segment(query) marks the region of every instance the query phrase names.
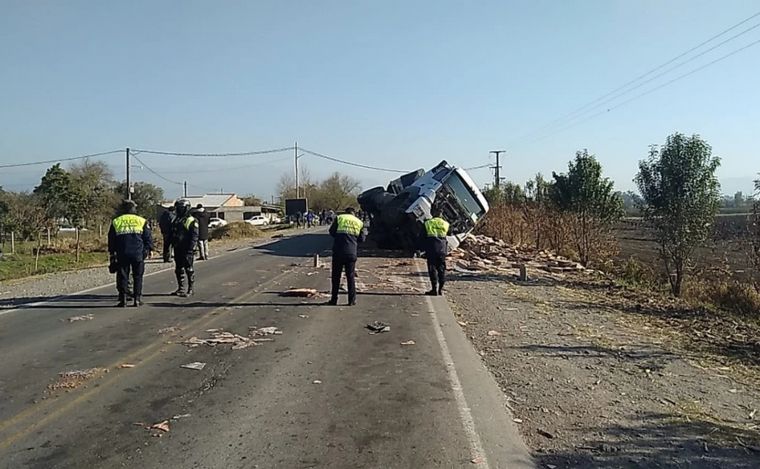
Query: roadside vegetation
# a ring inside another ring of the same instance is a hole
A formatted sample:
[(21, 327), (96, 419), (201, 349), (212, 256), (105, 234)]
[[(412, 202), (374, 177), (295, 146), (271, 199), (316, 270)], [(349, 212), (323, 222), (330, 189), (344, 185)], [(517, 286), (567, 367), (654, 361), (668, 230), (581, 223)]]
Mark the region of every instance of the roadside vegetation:
[[(720, 164), (706, 141), (699, 137), (676, 133), (668, 137), (662, 146), (654, 145), (642, 161), (635, 179), (641, 194), (615, 192), (612, 182), (603, 177), (602, 168), (594, 156), (585, 150), (579, 151), (569, 165), (567, 173), (553, 175), (552, 180), (547, 180), (540, 174), (522, 186), (511, 182), (483, 191), (493, 206), (478, 232), (519, 246), (529, 246), (537, 251), (546, 249), (571, 258), (602, 272), (620, 286), (660, 298), (665, 302), (711, 314), (733, 313), (744, 319), (760, 321), (760, 200), (739, 193), (732, 197), (722, 197), (715, 173)], [(728, 199), (751, 214), (723, 216), (718, 213)], [(632, 202), (640, 218), (626, 220)], [(760, 194), (760, 179), (754, 188)], [(668, 297), (678, 298), (674, 304)]]

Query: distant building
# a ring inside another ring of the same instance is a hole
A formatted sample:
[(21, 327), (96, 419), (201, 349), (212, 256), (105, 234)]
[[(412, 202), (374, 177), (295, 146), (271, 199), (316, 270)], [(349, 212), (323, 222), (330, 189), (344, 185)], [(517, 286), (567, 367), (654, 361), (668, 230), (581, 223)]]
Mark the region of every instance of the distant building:
[[(211, 216), (223, 219), (229, 222), (240, 222), (255, 216), (262, 215), (272, 220), (278, 217), (281, 209), (278, 205), (263, 204), (259, 206), (245, 206), (244, 201), (232, 192), (225, 194), (207, 194), (200, 196), (189, 196), (183, 198), (190, 202), (192, 208), (195, 208), (198, 204), (202, 204), (206, 211), (211, 213)], [(158, 209), (158, 216), (165, 209), (173, 205), (174, 200), (162, 202)]]

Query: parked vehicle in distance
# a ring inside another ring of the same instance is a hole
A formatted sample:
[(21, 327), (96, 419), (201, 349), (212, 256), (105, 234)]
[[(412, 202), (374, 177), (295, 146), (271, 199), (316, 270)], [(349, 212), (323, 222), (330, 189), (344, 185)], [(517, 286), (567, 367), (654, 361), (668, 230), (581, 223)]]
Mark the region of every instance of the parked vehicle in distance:
[(211, 229), (223, 226), (225, 226), (229, 223), (225, 220), (220, 218), (213, 217), (209, 219), (209, 228)]
[(244, 220), (245, 222), (254, 226), (262, 226), (270, 224), (266, 217), (262, 216), (263, 215), (259, 215), (250, 218), (246, 220)]

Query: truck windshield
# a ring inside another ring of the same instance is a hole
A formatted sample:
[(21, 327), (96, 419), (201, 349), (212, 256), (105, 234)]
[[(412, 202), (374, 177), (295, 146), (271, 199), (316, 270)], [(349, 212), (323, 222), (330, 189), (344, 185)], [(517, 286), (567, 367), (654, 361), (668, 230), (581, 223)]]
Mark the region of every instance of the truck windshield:
[(454, 194), (459, 201), (461, 206), (468, 212), (467, 215), (476, 214), (478, 218), (482, 217), (485, 213), (484, 209), (478, 201), (476, 197), (456, 172), (452, 172), (450, 177), (446, 181), (444, 185), (448, 187), (449, 191)]

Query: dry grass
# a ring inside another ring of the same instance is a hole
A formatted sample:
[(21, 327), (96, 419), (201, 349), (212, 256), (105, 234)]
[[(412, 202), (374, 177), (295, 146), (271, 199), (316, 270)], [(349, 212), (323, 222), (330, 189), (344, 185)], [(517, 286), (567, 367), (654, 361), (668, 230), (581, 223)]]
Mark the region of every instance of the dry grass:
[(257, 238), (262, 236), (262, 231), (256, 227), (244, 222), (237, 222), (235, 223), (231, 223), (227, 225), (219, 227), (210, 232), (210, 240), (219, 240), (226, 239), (228, 240)]

